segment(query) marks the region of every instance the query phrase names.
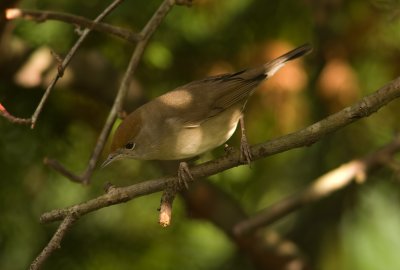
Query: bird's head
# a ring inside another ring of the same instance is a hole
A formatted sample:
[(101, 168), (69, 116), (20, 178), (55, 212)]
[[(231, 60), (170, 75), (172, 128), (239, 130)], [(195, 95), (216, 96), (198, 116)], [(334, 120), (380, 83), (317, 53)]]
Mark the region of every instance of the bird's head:
[(116, 160), (127, 158), (136, 158), (136, 151), (137, 143), (136, 138), (139, 133), (141, 129), (142, 124), (141, 117), (139, 111), (135, 111), (131, 113), (124, 119), (115, 132), (113, 138), (109, 155), (108, 156), (101, 166), (104, 167)]

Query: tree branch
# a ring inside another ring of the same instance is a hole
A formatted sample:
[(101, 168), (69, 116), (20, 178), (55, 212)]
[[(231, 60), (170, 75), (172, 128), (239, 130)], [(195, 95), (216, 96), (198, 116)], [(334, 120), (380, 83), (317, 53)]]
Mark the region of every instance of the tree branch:
[(310, 186), (302, 191), (292, 195), (268, 207), (252, 217), (237, 224), (234, 228), (235, 235), (241, 235), (252, 232), (258, 228), (268, 225), (295, 211), (303, 206), (322, 199), (341, 189), (351, 184), (354, 180), (359, 183), (365, 181), (367, 172), (382, 166), (392, 159), (393, 155), (400, 150), (400, 135), (397, 135), (392, 142), (371, 154), (363, 158), (352, 161), (342, 165), (336, 169), (329, 172), (315, 180)]
[(6, 18), (10, 20), (15, 19), (21, 18), (41, 22), (48, 20), (53, 20), (60, 21), (81, 27), (90, 29), (105, 33), (111, 34), (118, 37), (126, 40), (132, 43), (135, 43), (141, 39), (141, 35), (134, 33), (127, 29), (120, 27), (115, 26), (105, 23), (97, 22), (87, 19), (84, 17), (66, 13), (57, 12), (49, 11), (18, 9), (6, 9)]
[[(64, 59), (61, 65), (58, 69), (58, 72), (56, 76), (50, 84), (46, 90), (37, 108), (32, 116), (32, 121), (31, 128), (34, 128), (38, 117), (51, 91), (54, 87), (59, 78), (63, 77), (63, 72), (80, 46), (86, 38), (91, 31), (91, 28), (86, 28), (82, 33), (78, 40), (70, 50)], [(115, 0), (94, 20), (94, 24), (99, 22), (120, 4), (124, 0)]]
[(7, 119), (8, 120), (13, 123), (20, 124), (29, 124), (31, 123), (31, 119), (29, 118), (21, 118), (14, 116), (7, 111), (4, 106), (0, 103), (0, 115)]
[(60, 248), (60, 245), (62, 240), (69, 229), (73, 225), (76, 220), (76, 219), (73, 214), (66, 216), (62, 223), (60, 225), (50, 241), (47, 245), (38, 256), (32, 263), (30, 267), (30, 270), (36, 270), (41, 268), (43, 264), (47, 259), (55, 250)]
[[(363, 98), (352, 106), (347, 107), (340, 111), (332, 115), (301, 130), (251, 147), (251, 152), (254, 160), (255, 160), (292, 149), (311, 145), (325, 136), (357, 120), (368, 116), (396, 98), (400, 97), (400, 76), (372, 94)], [(173, 181), (177, 181), (177, 176), (172, 177), (165, 177), (143, 182), (130, 186), (114, 188), (113, 192), (105, 194), (86, 202), (62, 209), (55, 210), (45, 213), (41, 217), (41, 221), (45, 223), (64, 219), (69, 213), (73, 212), (80, 216), (104, 207), (125, 202), (137, 197), (161, 191), (169, 187)], [(206, 177), (240, 165), (240, 153), (237, 151), (232, 151), (223, 157), (192, 167), (191, 172), (195, 179)]]
[[(92, 175), (112, 127), (119, 113), (122, 109), (123, 100), (124, 100), (134, 73), (140, 61), (144, 51), (151, 37), (175, 3), (173, 0), (164, 0), (152, 17), (145, 26), (140, 34), (142, 38), (138, 43), (132, 55), (126, 71), (123, 78), (112, 107), (101, 132), (96, 143), (96, 145), (93, 151), (87, 167), (81, 176), (75, 175), (67, 170), (60, 164), (59, 168), (64, 168), (60, 172), (74, 182), (79, 178), (81, 183), (88, 184)], [(57, 166), (52, 168), (57, 169)]]
[(161, 198), (161, 199), (159, 211), (159, 223), (162, 227), (166, 227), (170, 225), (172, 217), (172, 210), (173, 202), (177, 194), (177, 190), (174, 188), (168, 188), (163, 191)]
[[(0, 115), (5, 116), (5, 118), (11, 121), (15, 118), (15, 123), (19, 123), (30, 124), (32, 129), (35, 127), (38, 118), (52, 90), (57, 82), (63, 75), (64, 70), (70, 62), (72, 58), (89, 33), (90, 33), (92, 29), (86, 28), (81, 35), (74, 45), (67, 54), (63, 61), (58, 67), (58, 72), (45, 91), (36, 109), (31, 117), (27, 119), (22, 118), (12, 117), (8, 117), (3, 111)], [(124, 0), (114, 0), (94, 21), (94, 23), (98, 23), (100, 21), (106, 16)]]

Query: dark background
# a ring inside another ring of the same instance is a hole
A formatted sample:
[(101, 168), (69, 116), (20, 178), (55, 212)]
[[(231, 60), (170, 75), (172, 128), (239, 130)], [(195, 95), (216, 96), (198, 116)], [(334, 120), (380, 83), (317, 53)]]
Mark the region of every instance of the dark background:
[[(272, 79), (263, 84), (248, 103), (246, 115), (249, 143), (257, 143), (298, 130), (335, 112), (377, 89), (398, 76), (400, 69), (399, 0), (352, 0), (278, 0), (197, 0), (191, 8), (175, 7), (152, 38), (134, 78), (125, 106), (128, 112), (145, 101), (187, 82), (210, 75), (255, 66), (306, 42), (314, 46), (314, 53), (287, 65)], [(133, 49), (133, 44), (105, 34), (93, 32), (83, 45), (52, 94), (34, 130), (0, 119), (0, 269), (25, 269), (46, 244), (56, 229), (56, 224), (40, 225), (38, 219), (43, 212), (85, 201), (102, 194), (104, 184), (109, 181), (117, 185), (127, 185), (164, 174), (155, 162), (129, 160), (118, 162), (105, 169), (96, 169), (91, 186), (82, 186), (71, 182), (42, 163), (44, 157), (54, 157), (76, 173), (84, 170), (112, 102)], [(206, 220), (195, 219), (185, 201), (179, 198), (174, 202), (173, 224), (164, 230), (157, 223), (160, 194), (152, 194), (127, 203), (107, 208), (85, 216), (69, 232), (58, 250), (45, 265), (45, 269), (254, 269), (251, 262), (222, 231)], [(392, 170), (386, 168), (371, 174), (363, 185), (353, 184), (330, 197), (305, 207), (270, 227), (294, 243), (314, 269), (400, 269), (398, 254), (400, 247), (400, 196), (398, 178)], [(367, 154), (388, 142), (399, 128), (400, 102), (396, 100), (369, 118), (357, 122), (327, 137), (310, 147), (294, 150), (255, 162), (250, 170), (246, 165), (210, 177), (210, 182), (236, 201), (250, 215), (276, 201), (301, 189), (320, 175), (353, 159)], [(0, 102), (15, 116), (30, 117), (55, 71), (50, 49), (64, 56), (77, 38), (72, 25), (51, 21), (41, 23), (19, 20), (6, 23), (0, 20)], [(162, 1), (146, 1), (126, 1), (106, 18), (106, 22), (139, 31)], [(22, 0), (17, 7), (68, 12), (94, 19), (107, 5), (106, 1), (46, 0)], [(224, 154), (221, 148), (201, 158), (207, 160)], [(233, 146), (239, 146), (239, 131), (228, 143)]]

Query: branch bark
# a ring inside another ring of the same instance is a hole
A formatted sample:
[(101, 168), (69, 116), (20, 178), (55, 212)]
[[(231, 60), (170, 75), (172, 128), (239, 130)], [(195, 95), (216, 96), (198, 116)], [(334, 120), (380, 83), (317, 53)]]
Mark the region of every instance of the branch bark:
[(72, 215), (68, 215), (63, 221), (60, 225), (57, 230), (48, 244), (42, 251), (39, 255), (32, 263), (30, 267), (30, 270), (36, 270), (41, 268), (43, 264), (54, 251), (60, 248), (60, 245), (62, 240), (69, 229), (73, 225), (76, 220), (76, 218)]
[(173, 202), (177, 194), (177, 190), (174, 188), (168, 188), (166, 189), (165, 189), (161, 197), (161, 199), (159, 211), (159, 223), (162, 227), (166, 227), (170, 225), (172, 217), (172, 210)]
[(1, 103), (0, 104), (0, 115), (7, 119), (8, 120), (12, 123), (21, 124), (29, 124), (31, 123), (31, 119), (29, 118), (20, 118), (13, 115), (9, 113)]
[(29, 20), (33, 20), (39, 22), (43, 22), (47, 20), (53, 20), (60, 21), (84, 28), (86, 28), (97, 31), (110, 34), (126, 40), (132, 43), (136, 43), (141, 39), (141, 35), (133, 32), (127, 29), (111, 25), (106, 23), (96, 22), (88, 19), (84, 17), (66, 13), (50, 11), (35, 10), (17, 9), (6, 9), (6, 18), (10, 20), (15, 19), (21, 18)]

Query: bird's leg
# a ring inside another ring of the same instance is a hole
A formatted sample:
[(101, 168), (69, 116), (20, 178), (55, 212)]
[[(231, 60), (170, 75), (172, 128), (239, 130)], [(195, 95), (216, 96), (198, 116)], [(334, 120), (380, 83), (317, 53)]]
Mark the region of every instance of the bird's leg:
[(244, 123), (244, 116), (242, 115), (239, 120), (240, 121), (241, 133), (240, 155), (240, 160), (250, 165), (251, 164), (252, 156), (250, 149), (250, 147), (247, 140)]
[(177, 184), (179, 189), (183, 188), (183, 185), (187, 190), (189, 187), (188, 182), (194, 180), (194, 178), (191, 173), (187, 162), (182, 161), (181, 163), (180, 161), (178, 172), (178, 182)]

